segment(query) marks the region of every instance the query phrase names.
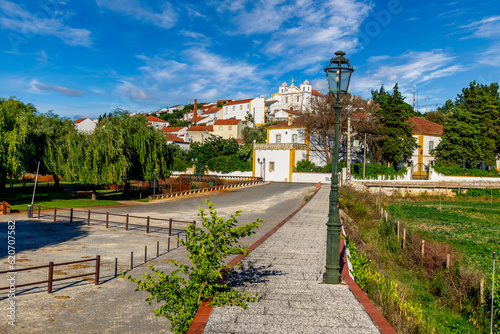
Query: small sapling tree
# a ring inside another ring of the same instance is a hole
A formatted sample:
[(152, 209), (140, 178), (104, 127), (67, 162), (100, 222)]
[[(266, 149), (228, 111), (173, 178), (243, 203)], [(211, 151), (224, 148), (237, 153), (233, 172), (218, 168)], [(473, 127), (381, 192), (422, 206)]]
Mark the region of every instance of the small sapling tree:
[(150, 305), (153, 300), (163, 305), (158, 309), (152, 311), (158, 316), (162, 315), (170, 320), (172, 330), (178, 333), (185, 333), (189, 328), (196, 313), (203, 301), (208, 301), (210, 306), (217, 306), (234, 305), (246, 308), (246, 302), (258, 301), (258, 294), (241, 293), (228, 287), (224, 280), (223, 275), (230, 275), (232, 271), (226, 270), (225, 260), (228, 255), (248, 254), (248, 247), (237, 245), (241, 238), (255, 234), (255, 229), (260, 226), (261, 219), (237, 227), (237, 219), (241, 211), (237, 211), (226, 221), (218, 216), (214, 204), (207, 199), (205, 203), (209, 211), (208, 215), (200, 208), (200, 214), (202, 221), (202, 227), (195, 228), (195, 224), (189, 224), (186, 230), (187, 241), (177, 238), (187, 248), (187, 257), (192, 265), (181, 264), (177, 261), (169, 260), (178, 268), (170, 274), (166, 274), (161, 271), (149, 266), (154, 276), (146, 273), (138, 280), (122, 273), (121, 275), (138, 285), (135, 291), (146, 290), (151, 294), (146, 300)]

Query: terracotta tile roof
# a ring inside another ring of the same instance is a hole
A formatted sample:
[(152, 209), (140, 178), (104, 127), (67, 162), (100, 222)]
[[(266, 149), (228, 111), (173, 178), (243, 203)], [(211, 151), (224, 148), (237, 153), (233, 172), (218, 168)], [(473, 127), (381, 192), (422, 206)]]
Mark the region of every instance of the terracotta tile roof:
[(177, 136), (173, 134), (169, 133), (167, 133), (165, 137), (167, 141), (178, 142), (183, 143), (186, 142)]
[(168, 132), (177, 132), (183, 129), (185, 127), (165, 127), (161, 129), (161, 131)]
[(319, 92), (320, 91), (314, 90), (312, 90), (312, 95), (318, 96), (322, 96), (324, 95)]
[(225, 106), (234, 105), (239, 104), (248, 103), (254, 99), (245, 99), (247, 100), (242, 100), (230, 102), (226, 103)]
[(222, 107), (212, 107), (214, 108), (210, 108), (202, 113), (202, 115), (213, 114), (211, 113), (216, 113), (222, 109)]
[(293, 125), (288, 125), (288, 121), (283, 122), (278, 124), (266, 127), (267, 129), (278, 128), (289, 128), (304, 127), (304, 126), (299, 124), (299, 123), (294, 120), (292, 124)]
[(83, 119), (79, 119), (73, 122), (76, 124), (81, 123), (83, 121), (87, 119), (85, 118), (81, 118)]
[(413, 116), (415, 117), (410, 117), (408, 121), (412, 127), (413, 129), (413, 133), (417, 133), (433, 135), (441, 136), (444, 133), (443, 126), (440, 125), (436, 123), (423, 119), (424, 118)]
[(147, 116), (148, 121), (152, 122), (156, 122), (167, 123), (167, 122), (155, 116)]
[(214, 125), (237, 125), (237, 124), (242, 121), (239, 119), (220, 119), (215, 122)]
[(204, 131), (213, 132), (213, 126), (192, 126), (188, 128), (188, 131)]
[(245, 143), (245, 141), (243, 139), (239, 138), (235, 140), (237, 141), (236, 142), (241, 145), (244, 145)]
[(303, 114), (297, 111), (284, 109), (283, 110), (283, 111), (293, 115), (301, 115)]

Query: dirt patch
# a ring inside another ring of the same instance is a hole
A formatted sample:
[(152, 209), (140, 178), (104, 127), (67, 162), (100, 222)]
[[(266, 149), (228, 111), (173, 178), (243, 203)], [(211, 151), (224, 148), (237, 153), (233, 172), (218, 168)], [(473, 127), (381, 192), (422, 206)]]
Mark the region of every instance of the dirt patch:
[(84, 280), (93, 282), (96, 280), (94, 278), (88, 277), (83, 277), (82, 280)]
[(67, 273), (63, 271), (59, 270), (54, 270), (53, 273), (55, 275), (67, 275)]
[(62, 295), (64, 296), (54, 296), (54, 298), (59, 299), (67, 299), (72, 298), (70, 296), (66, 296)]
[(81, 269), (88, 268), (91, 266), (87, 264), (74, 264), (69, 266), (69, 269)]

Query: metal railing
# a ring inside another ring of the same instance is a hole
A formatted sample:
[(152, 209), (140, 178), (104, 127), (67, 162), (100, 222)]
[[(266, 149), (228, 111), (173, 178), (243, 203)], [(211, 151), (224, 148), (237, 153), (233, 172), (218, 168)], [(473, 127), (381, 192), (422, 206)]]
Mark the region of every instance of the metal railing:
[[(60, 281), (92, 275), (94, 275), (94, 284), (99, 286), (100, 262), (100, 255), (97, 255), (96, 258), (60, 263), (55, 263), (50, 261), (48, 265), (38, 266), (19, 269), (4, 271), (0, 271), (0, 274), (8, 274), (12, 275), (17, 273), (17, 272), (44, 268), (48, 268), (48, 279), (43, 281), (28, 283), (20, 285), (15, 285), (16, 288), (47, 283), (48, 287), (47, 292), (52, 294), (53, 282)], [(94, 272), (54, 279), (53, 277), (54, 273), (54, 267), (59, 266), (74, 264), (85, 262), (89, 262), (90, 261), (95, 261), (95, 270)], [(0, 290), (10, 289), (10, 285), (6, 287), (1, 287)]]

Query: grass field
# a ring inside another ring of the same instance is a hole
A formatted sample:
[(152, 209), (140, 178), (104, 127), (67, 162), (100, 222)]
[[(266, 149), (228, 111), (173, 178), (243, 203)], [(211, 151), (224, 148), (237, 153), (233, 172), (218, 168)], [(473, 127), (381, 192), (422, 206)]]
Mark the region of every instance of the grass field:
[[(341, 198), (341, 206), (354, 220), (354, 226), (345, 225), (348, 235), (356, 243), (358, 252), (366, 251), (366, 257), (376, 264), (377, 271), (395, 283), (402, 299), (415, 304), (421, 311), (423, 321), (414, 321), (401, 315), (401, 310), (397, 308), (391, 309), (392, 304), (390, 300), (377, 304), (379, 308), (399, 332), (408, 333), (489, 333), (489, 314), (491, 298), (492, 251), (500, 251), (500, 202), (489, 196), (477, 197), (444, 198), (423, 196), (414, 198), (382, 198), (381, 203), (389, 210), (393, 221), (398, 220), (406, 226), (413, 236), (418, 236), (426, 240), (426, 260), (433, 253), (441, 255), (439, 262), (422, 261), (419, 248), (419, 241), (414, 245), (403, 250), (397, 238), (395, 223), (381, 221), (375, 213), (376, 196), (343, 188)], [(481, 277), (485, 280), (484, 292), (485, 304), (479, 304), (479, 289)], [(366, 292), (374, 301), (381, 294), (377, 284)], [(494, 333), (500, 333), (500, 312), (495, 311), (495, 320)], [(453, 253), (453, 261), (449, 269), (444, 266), (447, 252)], [(500, 309), (500, 303), (494, 307)], [(497, 274), (495, 282), (500, 279)]]
[[(43, 207), (56, 207), (61, 208), (80, 207), (93, 206), (114, 205), (119, 204), (117, 200), (137, 199), (124, 196), (122, 192), (99, 190), (97, 200), (91, 201), (91, 194), (89, 191), (76, 193), (71, 190), (56, 190), (52, 187), (49, 187), (38, 184), (34, 201), (35, 206), (40, 205)], [(11, 206), (11, 212), (22, 211), (27, 210), (27, 205), (31, 203), (33, 192), (33, 183), (30, 187), (9, 187), (0, 191), (0, 201), (7, 201)]]

